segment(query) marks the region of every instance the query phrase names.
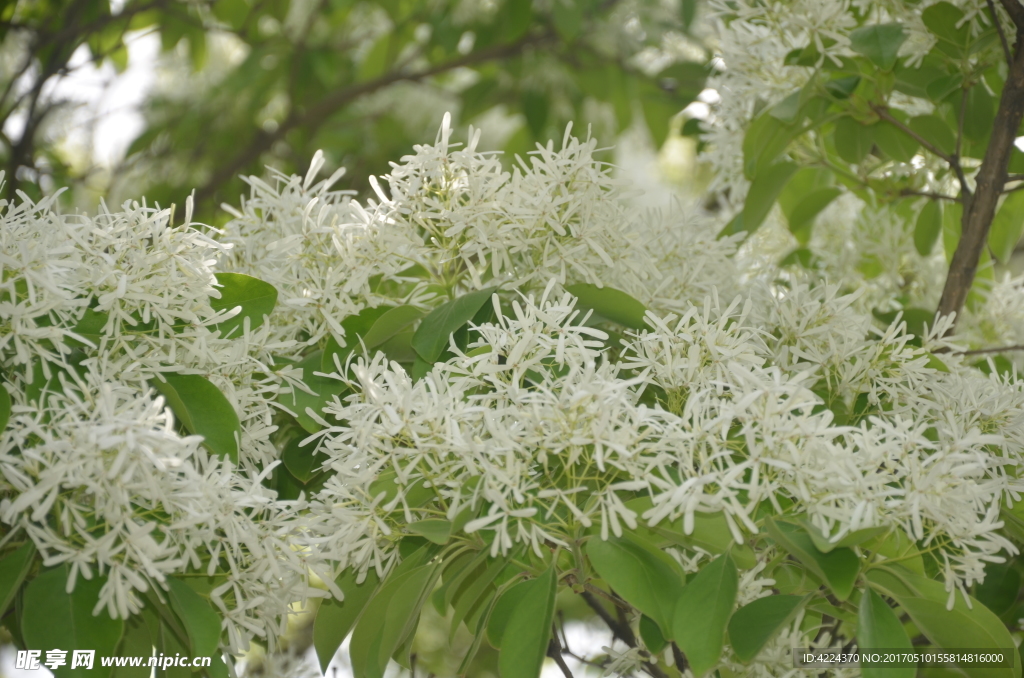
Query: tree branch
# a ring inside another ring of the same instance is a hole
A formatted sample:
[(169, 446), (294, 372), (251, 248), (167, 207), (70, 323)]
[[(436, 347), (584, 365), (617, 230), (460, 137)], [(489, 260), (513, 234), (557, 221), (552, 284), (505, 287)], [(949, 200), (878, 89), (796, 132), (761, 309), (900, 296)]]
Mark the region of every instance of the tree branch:
[(999, 36), (1004, 54), (1005, 59), (1008, 65), (1011, 65), (1013, 60), (1009, 45), (1006, 37), (993, 0), (986, 0), (988, 8)]
[(562, 647), (557, 637), (557, 630), (550, 640), (547, 652), (547, 656), (553, 659), (565, 678), (574, 678), (562, 655)]
[[(620, 624), (603, 606), (591, 592), (585, 590), (579, 594), (602, 620), (612, 632), (613, 636), (621, 640), (631, 648), (637, 647), (636, 638), (628, 624)], [(644, 670), (654, 678), (667, 678), (666, 674), (655, 664), (651, 662), (644, 662)]]
[(1016, 27), (1019, 35), (1024, 29), (1024, 5), (1020, 4), (1019, 0), (1001, 0), (1001, 4)]
[(550, 31), (545, 31), (509, 44), (493, 46), (414, 73), (390, 72), (376, 79), (334, 91), (302, 112), (292, 111), (273, 133), (259, 130), (246, 148), (216, 170), (205, 184), (196, 190), (195, 203), (202, 203), (212, 198), (218, 189), (280, 140), (291, 130), (300, 127), (315, 132), (329, 117), (355, 100), (401, 81), (420, 81), (458, 68), (511, 57), (520, 53), (528, 46), (541, 44), (552, 39), (555, 35)]
[(957, 196), (952, 196), (939, 193), (924, 191), (920, 191), (912, 189), (903, 189), (899, 192), (901, 196), (915, 196), (926, 197), (938, 200), (945, 200), (955, 202), (962, 202), (961, 198)]
[(899, 120), (890, 114), (886, 107), (878, 105), (872, 105), (871, 108), (881, 119), (885, 120), (912, 138), (925, 148), (952, 166), (954, 163), (954, 158), (940, 149)]
[(1007, 170), (1018, 129), (1024, 116), (1024, 52), (1021, 48), (1021, 28), (1024, 24), (1024, 7), (1016, 0), (1003, 0), (1003, 4), (1015, 6), (1015, 10), (1007, 9), (1018, 28), (1018, 39), (993, 125), (992, 133), (984, 158), (976, 176), (974, 196), (966, 200), (961, 225), (961, 237), (954, 253), (937, 311), (941, 315), (959, 314), (975, 277), (980, 256), (985, 244), (998, 201), (1007, 180)]
[(1016, 351), (1024, 351), (1024, 344), (1019, 345), (1014, 345), (998, 347), (993, 347), (981, 349), (974, 349), (963, 351), (959, 351), (953, 352), (953, 355), (972, 355), (993, 354)]

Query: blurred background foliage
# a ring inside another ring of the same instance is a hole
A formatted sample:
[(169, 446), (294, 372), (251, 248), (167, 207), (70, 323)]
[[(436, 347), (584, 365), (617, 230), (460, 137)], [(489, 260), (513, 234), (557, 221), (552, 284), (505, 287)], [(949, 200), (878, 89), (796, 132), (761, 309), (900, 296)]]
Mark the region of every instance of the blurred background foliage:
[[(338, 187), (366, 191), (367, 176), (382, 174), (415, 144), (432, 140), (443, 112), (451, 110), (457, 124), (484, 128), (483, 148), (524, 154), (538, 142), (561, 138), (569, 120), (610, 146), (625, 129), (644, 130), (656, 149), (672, 134), (697, 138), (700, 120), (684, 121), (678, 113), (700, 95), (713, 59), (695, 0), (103, 0), (5, 0), (0, 15), (0, 167), (7, 171), (6, 199), (21, 190), (34, 199), (67, 185), (66, 204), (90, 210), (101, 197), (112, 203), (143, 196), (162, 205), (181, 203), (194, 188), (198, 219), (214, 224), (224, 221), (221, 202), (236, 203), (246, 188), (238, 176), (264, 173), (264, 166), (302, 174), (317, 148), (326, 152), (328, 173), (340, 166), (348, 170)], [(148, 35), (160, 37), (153, 82), (140, 97), (141, 127), (121, 155), (102, 163), (93, 143), (71, 143), (82, 103), (60, 86), (79, 70), (100, 68), (119, 74), (133, 67), (132, 41)]]

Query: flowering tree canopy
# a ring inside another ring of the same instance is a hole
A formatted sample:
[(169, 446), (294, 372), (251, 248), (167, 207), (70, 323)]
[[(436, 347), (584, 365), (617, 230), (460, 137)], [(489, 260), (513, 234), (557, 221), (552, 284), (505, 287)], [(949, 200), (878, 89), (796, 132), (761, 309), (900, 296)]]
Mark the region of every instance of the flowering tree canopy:
[[(536, 678), (547, 656), (570, 675), (558, 614), (578, 601), (616, 640), (590, 661), (612, 675), (816, 676), (822, 668), (794, 668), (793, 648), (1017, 652), (1024, 525), (1024, 385), (1011, 358), (989, 350), (1021, 339), (1024, 318), (1020, 278), (975, 285), (963, 313), (933, 313), (948, 268), (972, 228), (997, 125), (973, 138), (962, 111), (1000, 93), (1013, 76), (991, 21), (1011, 20), (992, 4), (796, 2), (771, 6), (741, 1), (716, 6), (726, 67), (712, 78), (723, 99), (707, 122), (706, 153), (724, 213), (684, 205), (662, 212), (637, 210), (631, 189), (594, 157), (597, 141), (572, 130), (510, 163), (479, 149), (479, 130), (460, 143), (447, 115), (433, 144), (418, 145), (372, 185), (376, 197), (363, 201), (335, 188), (342, 171), (323, 179), (320, 153), (304, 175), (249, 176), (250, 191), (221, 230), (193, 223), (191, 198), (183, 214), (131, 201), (93, 216), (62, 213), (54, 197), (0, 202), (0, 615), (13, 643), (27, 649), (94, 649), (102, 655), (214, 655), (208, 678), (232, 675), (253, 644), (267, 649), (269, 675), (309, 675), (279, 653), (290, 617), (309, 617), (322, 670), (348, 637), (348, 660), (357, 678), (381, 678), (392, 663), (414, 670), (420, 620), (431, 616), (472, 639), (443, 674)], [(982, 237), (1018, 239), (1021, 221), (1011, 193)], [(1020, 656), (997, 667), (962, 664), (967, 675), (1020, 678)], [(865, 665), (834, 669), (840, 675), (914, 675), (916, 668)], [(952, 150), (936, 154), (952, 114)], [(984, 149), (975, 173), (966, 148)]]

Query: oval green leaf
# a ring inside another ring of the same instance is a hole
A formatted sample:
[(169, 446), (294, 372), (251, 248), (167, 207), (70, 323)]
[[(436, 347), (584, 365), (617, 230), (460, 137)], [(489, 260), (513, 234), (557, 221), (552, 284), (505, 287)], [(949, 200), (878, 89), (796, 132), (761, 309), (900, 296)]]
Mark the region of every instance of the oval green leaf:
[(627, 327), (635, 329), (643, 329), (648, 327), (644, 319), (647, 309), (642, 303), (630, 295), (617, 289), (608, 286), (598, 287), (592, 284), (583, 283), (566, 286), (566, 290), (577, 298), (577, 307), (586, 310), (591, 310), (603, 317)]
[(174, 413), (190, 433), (203, 436), (205, 445), (213, 454), (227, 458), (236, 463), (238, 459), (238, 441), (241, 431), (239, 419), (232, 405), (220, 390), (206, 378), (199, 375), (185, 375), (173, 373), (162, 373), (152, 382), (156, 389), (163, 395)]
[(864, 125), (849, 117), (839, 118), (835, 125), (834, 140), (836, 150), (839, 156), (845, 161), (852, 164), (858, 164), (869, 154), (875, 142), (875, 132), (878, 125)]
[(697, 574), (683, 589), (677, 601), (672, 628), (674, 639), (689, 661), (694, 675), (699, 678), (713, 669), (721, 657), (727, 623), (732, 613), (738, 589), (738, 573), (730, 555), (724, 554), (701, 569)]
[(885, 71), (891, 70), (895, 66), (899, 49), (907, 38), (907, 34), (900, 23), (888, 23), (861, 27), (851, 32), (850, 37), (851, 48), (856, 52), (865, 56), (881, 69)]
[(341, 602), (332, 598), (323, 600), (317, 611), (313, 627), (313, 642), (321, 669), (326, 674), (329, 665), (338, 649), (353, 627), (380, 583), (375, 570), (371, 567), (362, 583), (356, 584), (356, 573), (348, 568), (334, 581), (344, 595)]
[(362, 338), (367, 349), (372, 349), (382, 344), (401, 332), (423, 316), (423, 311), (415, 307), (407, 305), (402, 305), (388, 310), (377, 319)]
[(737, 657), (745, 663), (752, 661), (766, 644), (785, 626), (792, 620), (804, 599), (796, 595), (771, 595), (756, 600), (738, 609), (729, 621), (728, 630), (730, 642)]
[(0, 383), (0, 434), (4, 431), (9, 423), (12, 405), (10, 395), (4, 386)]
[(809, 534), (799, 526), (790, 523), (768, 519), (765, 524), (773, 540), (826, 582), (839, 600), (846, 600), (852, 592), (860, 569), (860, 560), (851, 548), (836, 548), (827, 553), (820, 552), (815, 546)]
[(682, 573), (677, 571), (668, 563), (664, 561), (665, 554), (634, 540), (626, 538), (612, 538), (604, 542), (596, 537), (588, 541), (585, 548), (593, 568), (621, 597), (640, 611), (655, 620), (667, 635), (671, 633), (673, 615), (676, 599), (682, 590)]
[[(106, 578), (95, 575), (90, 581), (78, 576), (73, 593), (66, 593), (68, 566), (62, 565), (40, 573), (26, 586), (22, 608), (21, 630), (27, 648), (44, 651), (56, 649), (73, 650), (94, 650), (99, 657), (113, 655), (124, 631), (124, 621), (110, 618), (104, 608), (96, 615), (92, 615)], [(70, 653), (67, 665), (56, 670), (56, 678), (86, 678), (95, 675), (94, 671), (80, 667), (71, 670)]]
[(919, 214), (915, 224), (914, 237), (915, 247), (921, 256), (928, 256), (934, 248), (942, 229), (942, 204), (937, 200), (928, 200)]
[(1007, 195), (1004, 199), (992, 221), (988, 237), (988, 245), (995, 257), (1004, 265), (1008, 263), (1015, 248), (1024, 233), (1024, 191), (1015, 191)]
[(433, 364), (448, 346), (452, 334), (472, 319), (477, 312), (491, 297), (496, 291), (498, 287), (492, 287), (467, 294), (443, 304), (429, 313), (421, 322), (412, 339), (412, 345), (418, 355), (428, 364)]
[(210, 298), (210, 305), (216, 311), (221, 311), (239, 308), (239, 313), (215, 326), (220, 332), (222, 337), (240, 336), (246, 318), (250, 319), (250, 329), (258, 328), (272, 312), (277, 302), (278, 292), (274, 286), (254, 277), (237, 273), (217, 273), (216, 277), (220, 295), (220, 299)]
[[(857, 643), (860, 650), (891, 649), (911, 650), (912, 644), (897, 615), (874, 590), (869, 588), (864, 591), (859, 610), (857, 630)], [(914, 678), (916, 671), (914, 667), (881, 667), (869, 665), (861, 665), (861, 671), (863, 678)]]
[(501, 678), (538, 678), (549, 643), (555, 606), (556, 586), (556, 572), (553, 566), (537, 578), (528, 582), (529, 587), (518, 586), (514, 587), (521, 597), (508, 619), (501, 637), (501, 648), (499, 652), (498, 665)]
[(209, 603), (185, 583), (174, 577), (168, 577), (167, 582), (168, 587), (167, 596), (171, 608), (181, 621), (188, 636), (193, 656), (218, 656), (221, 634), (221, 621), (220, 616)]
[(25, 579), (32, 564), (35, 552), (34, 544), (30, 541), (26, 541), (23, 545), (6, 555), (0, 562), (0, 619), (6, 613), (15, 596)]

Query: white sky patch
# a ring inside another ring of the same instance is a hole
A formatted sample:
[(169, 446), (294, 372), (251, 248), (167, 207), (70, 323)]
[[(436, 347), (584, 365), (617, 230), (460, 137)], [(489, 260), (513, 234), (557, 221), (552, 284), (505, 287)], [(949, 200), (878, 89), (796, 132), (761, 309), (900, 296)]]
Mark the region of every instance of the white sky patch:
[[(112, 167), (122, 160), (130, 142), (145, 128), (140, 108), (155, 80), (155, 68), (160, 49), (159, 36), (148, 31), (127, 34), (125, 40), (129, 55), (127, 70), (119, 74), (109, 62), (98, 67), (90, 61), (90, 53), (85, 46), (78, 47), (69, 62), (69, 74), (48, 81), (41, 98), (46, 101), (63, 100), (76, 105), (68, 120), (65, 142), (69, 151), (82, 155), (103, 166)], [(20, 138), (25, 124), (25, 112), (20, 110), (10, 116), (3, 127), (9, 137)], [(30, 81), (27, 76), (17, 89), (24, 91)]]

